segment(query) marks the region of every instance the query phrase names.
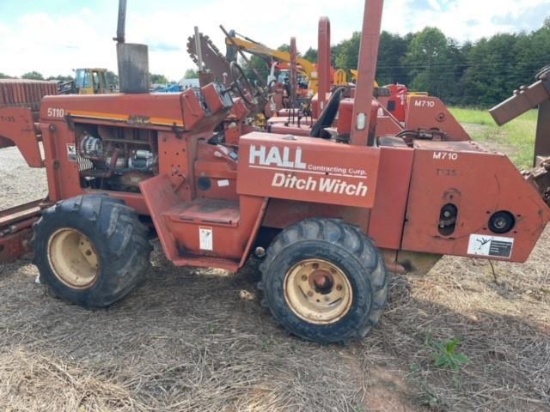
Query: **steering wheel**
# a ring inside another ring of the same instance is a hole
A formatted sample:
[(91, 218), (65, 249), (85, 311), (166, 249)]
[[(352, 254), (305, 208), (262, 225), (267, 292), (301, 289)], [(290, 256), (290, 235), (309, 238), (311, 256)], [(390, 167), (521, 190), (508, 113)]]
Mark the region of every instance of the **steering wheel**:
[(240, 65), (239, 65), (234, 61), (230, 63), (230, 71), (232, 82), (231, 88), (240, 96), (247, 105), (255, 105), (256, 103), (253, 98), (251, 100), (250, 94), (250, 90), (253, 90), (253, 88)]

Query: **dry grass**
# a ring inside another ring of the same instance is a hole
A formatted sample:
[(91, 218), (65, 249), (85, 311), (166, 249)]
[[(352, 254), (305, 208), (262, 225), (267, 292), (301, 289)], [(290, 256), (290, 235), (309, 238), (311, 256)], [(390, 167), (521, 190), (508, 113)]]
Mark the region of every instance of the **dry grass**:
[[(446, 257), (426, 276), (393, 277), (389, 307), (379, 326), (363, 341), (344, 346), (313, 344), (287, 335), (258, 303), (254, 285), (258, 274), (253, 264), (233, 277), (224, 272), (173, 268), (156, 246), (152, 259), (153, 265), (144, 286), (110, 309), (90, 312), (53, 298), (34, 280), (38, 272), (28, 260), (0, 267), (0, 410), (5, 411), (375, 411), (462, 411), (481, 410), (537, 411), (550, 410), (550, 279), (549, 275), (550, 231), (546, 231), (526, 265), (519, 265)], [(459, 337), (460, 349), (471, 361), (456, 372), (435, 367), (433, 341), (444, 341)], [(1, 203), (7, 202), (5, 179), (0, 180)]]
[(241, 300), (239, 291), (246, 290), (253, 294), (253, 270), (236, 277), (197, 274), (192, 270), (176, 270), (156, 251), (153, 266), (146, 286), (110, 309), (90, 312), (54, 299), (47, 294), (43, 287), (34, 283), (36, 271), (32, 264), (22, 263), (4, 268), (0, 285), (1, 300), (5, 303), (0, 320), (0, 366), (0, 409), (4, 410), (11, 405), (17, 410), (139, 410), (242, 411), (319, 410), (350, 411), (361, 410), (368, 393), (367, 374), (357, 363), (349, 348), (306, 343), (286, 335), (259, 306), (257, 300)]

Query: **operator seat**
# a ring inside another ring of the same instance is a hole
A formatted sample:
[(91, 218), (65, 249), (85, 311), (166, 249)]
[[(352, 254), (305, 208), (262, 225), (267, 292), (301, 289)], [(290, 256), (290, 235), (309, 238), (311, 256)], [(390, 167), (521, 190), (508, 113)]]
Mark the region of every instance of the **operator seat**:
[(331, 126), (334, 121), (338, 112), (340, 102), (342, 98), (345, 88), (341, 87), (333, 92), (323, 111), (312, 127), (310, 134), (311, 137), (315, 137), (327, 139), (331, 138), (331, 134), (325, 131), (324, 128)]

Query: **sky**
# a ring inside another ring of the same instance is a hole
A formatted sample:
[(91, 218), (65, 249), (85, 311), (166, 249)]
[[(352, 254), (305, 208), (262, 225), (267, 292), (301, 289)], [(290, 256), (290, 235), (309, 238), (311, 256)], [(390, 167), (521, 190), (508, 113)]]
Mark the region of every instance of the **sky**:
[[(167, 75), (170, 80), (180, 80), (187, 69), (197, 69), (187, 54), (187, 40), (194, 32), (195, 26), (210, 37), (221, 51), (226, 50), (220, 25), (274, 48), (289, 42), (291, 36), (296, 37), (298, 50), (303, 53), (310, 47), (317, 48), (317, 31), (319, 18), (326, 15), (330, 19), (331, 45), (351, 37), (354, 31), (361, 31), (364, 0), (278, 0), (269, 2), (257, 0), (127, 0), (126, 41), (132, 43), (143, 43), (149, 46), (149, 72)], [(45, 76), (70, 75), (75, 67), (103, 67), (116, 72), (115, 42), (111, 39), (116, 35), (118, 4), (117, 0), (0, 0), (0, 72), (13, 76), (19, 76), (30, 71), (38, 71)], [(505, 32), (530, 32), (541, 28), (545, 18), (550, 17), (550, 0), (385, 0), (382, 25), (382, 29), (402, 35), (422, 30), (426, 26), (436, 27), (460, 43)]]

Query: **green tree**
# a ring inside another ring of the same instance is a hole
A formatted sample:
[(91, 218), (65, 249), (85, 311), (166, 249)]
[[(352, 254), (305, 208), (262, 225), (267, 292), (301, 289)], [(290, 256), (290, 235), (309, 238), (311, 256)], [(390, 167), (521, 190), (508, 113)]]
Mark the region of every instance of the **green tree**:
[(159, 74), (154, 74), (150, 73), (150, 83), (153, 84), (166, 84), (168, 83), (168, 79), (163, 75)]
[(110, 87), (118, 88), (119, 82), (119, 80), (118, 75), (113, 72), (109, 70), (107, 70), (106, 73), (106, 78), (108, 85), (112, 86)]
[(420, 32), (415, 34), (412, 39), (407, 53), (403, 61), (408, 70), (411, 81), (410, 88), (420, 91), (426, 91), (430, 94), (444, 99), (453, 93), (448, 85), (458, 83), (460, 76), (455, 73), (454, 67), (459, 56), (458, 47), (452, 39), (448, 39), (438, 28), (428, 27)]
[(42, 74), (36, 71), (31, 71), (33, 72), (28, 72), (22, 75), (21, 77), (22, 79), (39, 80), (44, 80), (44, 78)]
[(358, 63), (358, 56), (360, 47), (361, 37), (361, 32), (354, 32), (350, 40), (345, 40), (340, 43), (332, 49), (332, 56), (333, 66), (337, 68), (344, 69), (357, 69)]
[(380, 39), (376, 77), (379, 84), (383, 85), (393, 83), (409, 84), (409, 78), (407, 70), (403, 66), (403, 60), (408, 50), (412, 37), (411, 35), (402, 37), (397, 34), (392, 34), (383, 30)]
[(58, 75), (56, 76), (48, 76), (46, 80), (52, 81), (65, 82), (73, 80), (73, 78), (72, 76), (64, 75)]
[[(265, 84), (271, 69), (271, 59), (267, 58), (263, 58), (258, 56), (253, 55), (248, 58), (248, 63), (243, 60), (240, 63), (247, 78), (254, 83), (258, 82)], [(260, 79), (257, 79), (259, 75)]]
[(188, 69), (185, 71), (184, 78), (187, 79), (191, 79), (198, 78), (198, 71), (194, 69)]
[(278, 52), (279, 51), (290, 53), (291, 48), (290, 45), (285, 43), (277, 48)]
[(9, 79), (13, 77), (10, 76), (0, 72), (0, 79)]
[(318, 58), (318, 53), (317, 49), (310, 48), (304, 53), (303, 58), (313, 63), (316, 63)]
[(533, 80), (535, 75), (545, 66), (550, 64), (550, 59), (548, 55), (550, 48), (550, 17), (542, 28), (528, 35), (519, 35), (516, 42), (514, 52), (516, 56), (515, 76), (514, 81), (516, 87), (522, 84), (528, 83)]
[(511, 91), (515, 89), (521, 82), (520, 77), (524, 80), (529, 80), (522, 75), (518, 77), (518, 57), (516, 53), (519, 37), (514, 34), (498, 34), (488, 39), (483, 38), (474, 44), (467, 55), (468, 68), (465, 75), (464, 84), (464, 96), (463, 103), (467, 105), (486, 107), (494, 105), (508, 97)]

